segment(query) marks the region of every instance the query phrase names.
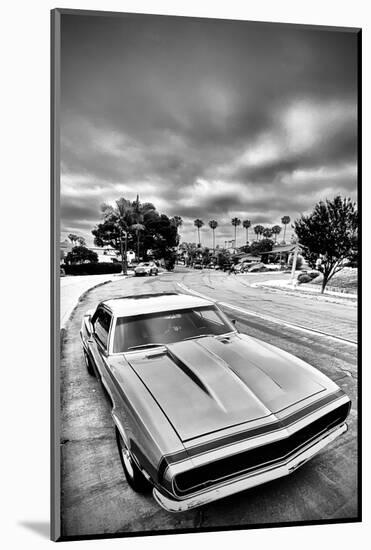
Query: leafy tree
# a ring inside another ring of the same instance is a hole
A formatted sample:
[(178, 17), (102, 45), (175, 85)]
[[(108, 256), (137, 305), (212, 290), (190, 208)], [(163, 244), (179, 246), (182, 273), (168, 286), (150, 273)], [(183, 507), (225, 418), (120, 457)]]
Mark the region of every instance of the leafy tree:
[(175, 216), (169, 220), (176, 228), (177, 230), (177, 244), (179, 244), (180, 237), (179, 234), (178, 228), (182, 226), (183, 225), (183, 221), (181, 217), (179, 216)]
[(243, 226), (246, 230), (246, 243), (248, 243), (248, 230), (251, 226), (251, 221), (247, 219), (243, 221)]
[(209, 223), (209, 227), (212, 229), (213, 233), (213, 249), (215, 253), (215, 230), (218, 226), (218, 222), (215, 220), (210, 220)]
[(223, 249), (219, 249), (217, 253), (217, 262), (220, 267), (221, 268), (222, 268), (227, 264), (229, 264), (231, 260), (231, 256), (230, 252), (226, 249), (222, 248)]
[(212, 257), (212, 253), (211, 253), (209, 248), (208, 247), (204, 247), (202, 250), (202, 260), (204, 265), (206, 265), (210, 263)]
[(281, 227), (278, 225), (274, 225), (272, 228), (272, 233), (274, 234), (275, 240), (275, 244), (277, 241), (277, 236), (281, 231)]
[[(259, 255), (263, 252), (270, 252), (273, 248), (274, 243), (271, 239), (265, 238), (261, 240), (256, 242), (253, 242), (250, 248), (252, 254), (257, 255)], [(264, 263), (267, 263), (268, 257), (269, 256), (265, 256), (264, 258), (263, 256)]]
[(82, 237), (78, 237), (77, 239), (77, 243), (78, 242), (80, 246), (86, 246), (86, 242), (84, 238)]
[(352, 249), (351, 254), (350, 254), (348, 259), (349, 261), (347, 265), (350, 267), (358, 268), (358, 236), (359, 235), (355, 234), (352, 239)]
[(174, 268), (176, 260), (176, 253), (174, 249), (171, 249), (167, 255), (165, 261), (165, 267), (167, 271), (172, 271)]
[(251, 252), (251, 246), (247, 244), (240, 247), (239, 248), (240, 252), (246, 253), (246, 254)]
[(166, 258), (171, 255), (174, 248), (177, 244), (177, 227), (167, 216), (159, 214), (152, 203), (140, 203), (138, 196), (136, 200), (132, 202), (124, 198), (119, 199), (114, 206), (103, 204), (101, 208), (103, 221), (93, 229), (94, 241), (97, 246), (110, 245), (118, 251), (121, 251), (121, 239), (122, 231), (127, 232), (127, 240), (128, 248), (137, 249), (137, 255), (142, 251), (143, 258), (147, 260), (147, 251), (151, 250), (155, 259)]
[(283, 241), (286, 242), (285, 240), (286, 232), (286, 227), (290, 222), (291, 220), (289, 216), (284, 216), (281, 218), (281, 222), (284, 226), (284, 234)]
[(179, 247), (182, 252), (184, 253), (186, 262), (186, 265), (191, 265), (195, 259), (199, 254), (199, 247), (195, 244), (197, 243), (182, 242)]
[(236, 237), (237, 225), (238, 227), (241, 223), (241, 220), (239, 218), (235, 217), (236, 218), (232, 218), (231, 223), (233, 227), (234, 225), (234, 245), (236, 248), (237, 244)]
[(258, 224), (254, 227), (254, 231), (258, 238), (258, 241), (261, 234), (262, 234), (264, 230), (264, 226)]
[(68, 264), (72, 264), (93, 263), (98, 263), (98, 257), (97, 253), (91, 250), (84, 246), (76, 246), (66, 255), (65, 262)]
[(201, 244), (200, 235), (200, 229), (204, 224), (204, 223), (201, 219), (197, 219), (195, 220), (194, 221), (194, 226), (197, 227), (198, 233), (198, 240), (199, 244)]
[(317, 267), (323, 273), (322, 293), (333, 276), (343, 268), (346, 262), (354, 254), (357, 241), (358, 221), (358, 214), (355, 203), (349, 198), (344, 198), (339, 195), (332, 200), (321, 201), (315, 205), (312, 213), (307, 216), (303, 215), (293, 223), (300, 244), (304, 246), (303, 255), (313, 263), (315, 257), (320, 258), (321, 264)]

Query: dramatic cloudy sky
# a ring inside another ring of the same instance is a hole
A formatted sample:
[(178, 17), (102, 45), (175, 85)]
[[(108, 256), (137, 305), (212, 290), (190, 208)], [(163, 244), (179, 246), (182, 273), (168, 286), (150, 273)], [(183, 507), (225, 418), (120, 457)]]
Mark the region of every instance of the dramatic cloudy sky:
[[(170, 216), (179, 215), (183, 218), (182, 239), (196, 241), (193, 220), (198, 217), (204, 221), (203, 242), (211, 245), (211, 232), (206, 223), (212, 219), (218, 220), (217, 243), (233, 237), (230, 219), (235, 216), (266, 225), (278, 224), (284, 214), (294, 219), (299, 213), (309, 211), (317, 200), (341, 193), (356, 199), (357, 55), (356, 35), (352, 32), (334, 32), (240, 22), (128, 15), (123, 17), (62, 15), (61, 199), (61, 221), (62, 239), (71, 231), (85, 237), (92, 244), (91, 230), (100, 218), (100, 204), (123, 197), (133, 200), (138, 192), (141, 200), (153, 202), (159, 211)], [(242, 244), (244, 233), (241, 228), (238, 241)]]

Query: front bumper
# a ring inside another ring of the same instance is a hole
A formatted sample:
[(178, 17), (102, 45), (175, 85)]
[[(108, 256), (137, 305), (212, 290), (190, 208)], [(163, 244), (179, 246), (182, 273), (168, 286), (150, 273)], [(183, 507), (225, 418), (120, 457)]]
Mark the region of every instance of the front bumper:
[(153, 495), (156, 501), (165, 509), (170, 512), (182, 512), (231, 495), (236, 493), (290, 474), (320, 451), (326, 446), (339, 436), (347, 431), (347, 424), (343, 423), (322, 438), (302, 449), (295, 455), (290, 457), (286, 462), (281, 462), (273, 466), (267, 467), (251, 473), (239, 478), (220, 484), (215, 488), (209, 489), (196, 495), (179, 500), (167, 496), (162, 493), (156, 488), (153, 489)]

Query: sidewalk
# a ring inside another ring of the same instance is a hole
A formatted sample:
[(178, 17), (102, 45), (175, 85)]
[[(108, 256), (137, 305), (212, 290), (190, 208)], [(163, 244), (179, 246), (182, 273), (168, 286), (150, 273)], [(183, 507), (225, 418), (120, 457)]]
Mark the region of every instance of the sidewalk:
[(64, 328), (81, 295), (88, 290), (98, 285), (103, 284), (124, 276), (120, 274), (105, 274), (101, 275), (73, 276), (60, 277), (60, 329)]
[(343, 292), (326, 289), (324, 294), (321, 293), (321, 285), (312, 284), (310, 283), (298, 284), (296, 279), (293, 281), (285, 279), (275, 279), (273, 280), (269, 280), (251, 283), (251, 286), (256, 288), (260, 287), (283, 292), (287, 294), (306, 297), (307, 298), (311, 298), (340, 303), (344, 303), (344, 302), (357, 304), (357, 294), (355, 293)]

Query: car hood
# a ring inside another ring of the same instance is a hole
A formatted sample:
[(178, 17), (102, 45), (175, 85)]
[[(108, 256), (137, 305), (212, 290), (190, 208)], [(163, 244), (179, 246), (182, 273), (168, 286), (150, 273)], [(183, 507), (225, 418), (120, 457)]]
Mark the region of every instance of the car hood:
[(269, 345), (244, 335), (237, 334), (223, 338), (207, 337), (171, 344), (164, 350), (148, 350), (125, 356), (129, 363), (157, 402), (183, 442), (191, 439), (246, 422), (262, 418), (280, 411), (302, 400), (336, 386), (326, 377), (299, 359)]

